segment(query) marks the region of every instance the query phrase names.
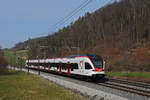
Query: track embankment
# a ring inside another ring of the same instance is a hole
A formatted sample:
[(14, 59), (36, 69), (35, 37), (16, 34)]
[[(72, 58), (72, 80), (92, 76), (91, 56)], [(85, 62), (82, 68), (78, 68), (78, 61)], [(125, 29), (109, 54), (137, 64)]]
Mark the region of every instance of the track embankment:
[[(150, 98), (142, 96), (132, 93), (131, 93), (127, 91), (118, 90), (110, 87), (104, 86), (100, 84), (89, 82), (82, 81), (80, 80), (67, 77), (65, 77), (58, 75), (42, 72), (40, 72), (40, 76), (59, 85), (64, 87), (68, 89), (70, 89), (75, 92), (81, 93), (82, 95), (87, 96), (92, 100), (150, 100)], [(30, 70), (30, 73), (34, 74), (38, 74), (38, 71), (32, 70)], [(26, 71), (27, 73), (27, 69), (22, 69), (22, 71)], [(106, 83), (102, 83), (102, 84), (106, 84), (107, 82)], [(18, 70), (20, 69), (15, 69)]]

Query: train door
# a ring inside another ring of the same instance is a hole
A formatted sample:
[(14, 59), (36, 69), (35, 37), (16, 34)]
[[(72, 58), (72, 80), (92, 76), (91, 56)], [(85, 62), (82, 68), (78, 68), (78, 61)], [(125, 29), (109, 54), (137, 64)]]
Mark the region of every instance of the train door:
[(67, 62), (67, 74), (70, 75), (71, 71), (71, 63), (69, 62)]
[(84, 60), (80, 60), (79, 64), (80, 66), (80, 73), (83, 75), (85, 71), (85, 67)]
[(51, 62), (48, 66), (48, 72), (50, 72)]
[(88, 75), (89, 75), (92, 69), (92, 66), (89, 64), (91, 63), (85, 62), (85, 74)]
[(62, 63), (60, 61), (59, 66), (59, 74), (63, 73), (62, 72), (62, 68), (60, 67), (62, 67)]

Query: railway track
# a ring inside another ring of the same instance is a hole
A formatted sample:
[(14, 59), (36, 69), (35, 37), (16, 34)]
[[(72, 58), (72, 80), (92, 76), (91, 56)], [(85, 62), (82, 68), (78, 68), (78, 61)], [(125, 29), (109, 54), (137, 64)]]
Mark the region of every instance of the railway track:
[(128, 85), (135, 86), (143, 88), (150, 89), (150, 84), (149, 84), (138, 82), (125, 80), (120, 79), (108, 78), (109, 81), (112, 82), (124, 84)]
[(106, 79), (108, 80), (104, 82), (96, 83), (96, 84), (106, 87), (118, 90), (123, 91), (130, 93), (136, 94), (142, 96), (150, 98), (150, 84), (148, 84), (137, 82), (124, 80), (118, 79), (114, 79), (110, 78), (112, 79)]
[(132, 93), (137, 94), (143, 96), (149, 97), (150, 99), (150, 91), (147, 91), (139, 89), (129, 87), (121, 85), (119, 85), (111, 83), (98, 83), (98, 85), (99, 85), (111, 88), (123, 91)]

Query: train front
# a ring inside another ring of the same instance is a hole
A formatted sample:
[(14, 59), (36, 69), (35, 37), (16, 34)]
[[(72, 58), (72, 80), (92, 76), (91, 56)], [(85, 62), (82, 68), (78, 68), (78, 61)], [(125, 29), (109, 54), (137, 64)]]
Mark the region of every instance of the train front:
[(92, 78), (96, 79), (103, 78), (104, 78), (105, 74), (104, 67), (105, 69), (105, 63), (103, 59), (101, 59), (103, 58), (98, 55), (89, 55), (89, 57), (94, 66), (94, 70), (92, 70), (93, 72)]

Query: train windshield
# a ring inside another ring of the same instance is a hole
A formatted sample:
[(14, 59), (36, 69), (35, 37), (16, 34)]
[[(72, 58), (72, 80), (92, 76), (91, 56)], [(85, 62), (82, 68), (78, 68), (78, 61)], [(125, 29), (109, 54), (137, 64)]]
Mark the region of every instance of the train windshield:
[(100, 68), (104, 67), (103, 66), (103, 61), (101, 57), (97, 55), (91, 55), (89, 56), (93, 63), (95, 67)]

